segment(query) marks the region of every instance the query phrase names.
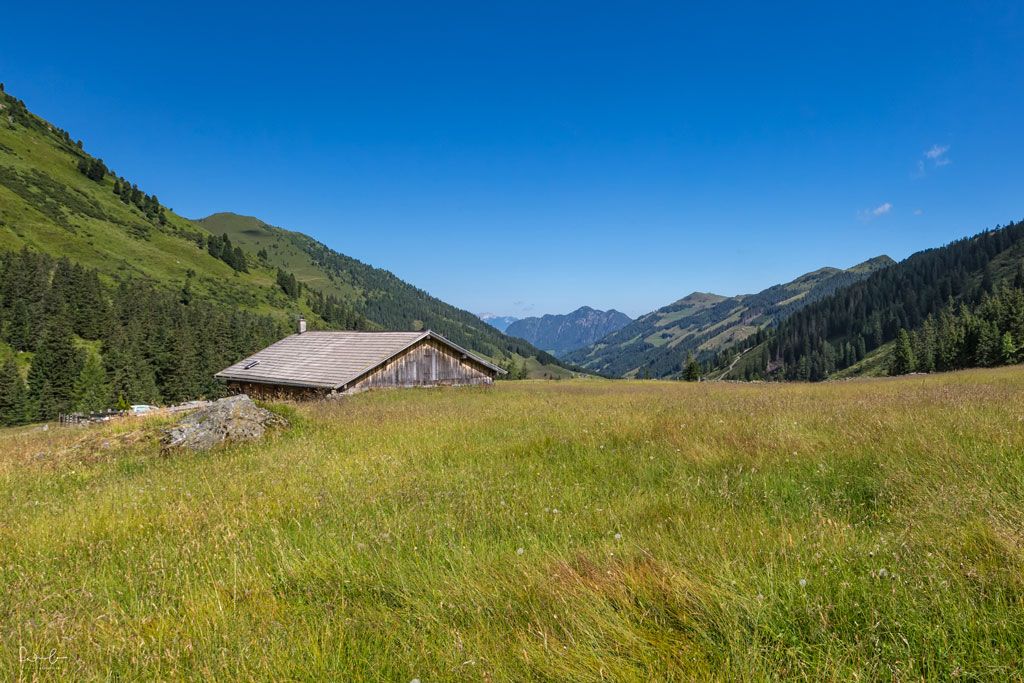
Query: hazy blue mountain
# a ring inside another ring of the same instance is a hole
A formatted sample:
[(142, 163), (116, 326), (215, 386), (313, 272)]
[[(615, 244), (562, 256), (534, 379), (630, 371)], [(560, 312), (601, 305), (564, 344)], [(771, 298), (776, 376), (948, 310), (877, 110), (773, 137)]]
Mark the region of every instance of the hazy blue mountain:
[(512, 316), (498, 316), (487, 314), (481, 314), (479, 317), (485, 322), (495, 328), (504, 333), (510, 325), (520, 319)]
[(615, 310), (603, 311), (584, 306), (568, 314), (560, 315), (547, 314), (541, 317), (529, 317), (514, 322), (507, 327), (506, 332), (510, 336), (522, 338), (539, 348), (546, 350), (554, 355), (559, 356), (590, 345), (629, 324), (633, 320), (625, 314)]

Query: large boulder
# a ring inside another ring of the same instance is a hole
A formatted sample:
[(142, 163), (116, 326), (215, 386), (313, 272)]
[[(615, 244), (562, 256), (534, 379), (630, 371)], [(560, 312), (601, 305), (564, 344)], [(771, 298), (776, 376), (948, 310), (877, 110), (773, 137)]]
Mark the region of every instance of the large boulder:
[(258, 406), (246, 395), (240, 394), (215, 401), (198, 409), (185, 417), (175, 426), (164, 431), (163, 446), (167, 449), (184, 448), (194, 450), (206, 450), (220, 443), (250, 440), (262, 437), (268, 427), (287, 426), (287, 420)]

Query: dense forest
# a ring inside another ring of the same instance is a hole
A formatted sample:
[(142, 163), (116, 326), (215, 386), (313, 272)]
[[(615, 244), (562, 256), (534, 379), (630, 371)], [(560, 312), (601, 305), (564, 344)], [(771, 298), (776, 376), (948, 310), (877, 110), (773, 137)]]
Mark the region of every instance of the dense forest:
[[(565, 365), (551, 354), (539, 350), (525, 340), (502, 334), (471, 313), (457, 308), (402, 280), (389, 271), (371, 266), (333, 250), (320, 242), (300, 233), (281, 231), (299, 249), (306, 253), (319, 268), (339, 279), (350, 283), (364, 294), (357, 308), (334, 297), (317, 292), (309, 299), (313, 310), (330, 322), (347, 328), (362, 329), (375, 323), (380, 329), (399, 330), (431, 329), (462, 347), (476, 350), (497, 359), (506, 358), (508, 367), (515, 367), (511, 356), (534, 357), (543, 365)], [(279, 286), (286, 287), (282, 282), (288, 274), (278, 277)]]
[(920, 327), (912, 331), (900, 329), (891, 353), (889, 372), (894, 375), (910, 373), (953, 370), (971, 367), (989, 367), (1024, 362), (1024, 263), (1021, 263), (1012, 283), (998, 283), (993, 285), (992, 291), (985, 291), (979, 303), (973, 306), (966, 302), (946, 306), (936, 315), (929, 315)]
[[(138, 404), (170, 403), (222, 395), (225, 387), (213, 377), (216, 372), (291, 332), (279, 319), (201, 300), (194, 295), (188, 278), (177, 291), (132, 279), (107, 285), (98, 271), (82, 267), (66, 258), (57, 259), (25, 248), (18, 252), (0, 253), (0, 338), (4, 351), (0, 356), (0, 426), (52, 419), (70, 412), (92, 412)], [(348, 303), (321, 292), (300, 287), (291, 274), (279, 270), (278, 285), (291, 299), (304, 295), (309, 306), (333, 328), (366, 329), (372, 324)], [(523, 365), (510, 358), (503, 363), (512, 379), (526, 377)]]
[[(265, 346), (288, 333), (276, 319), (203, 302), (192, 296), (187, 280), (178, 292), (131, 280), (114, 285), (104, 284), (98, 273), (69, 261), (26, 250), (0, 254), (0, 338), (10, 349), (0, 366), (0, 422), (7, 425), (54, 418), (61, 413), (99, 410), (136, 403), (173, 402), (220, 395), (223, 388), (212, 375), (243, 356)], [(26, 377), (22, 371), (30, 357), (31, 361)]]
[[(916, 345), (918, 351), (910, 364), (897, 362), (897, 371), (949, 369), (996, 363), (989, 339), (998, 333), (1000, 346), (1007, 332), (1007, 344), (1020, 345), (1020, 310), (1015, 304), (1024, 258), (1024, 223), (1018, 222), (915, 254), (899, 264), (873, 273), (869, 278), (838, 291), (783, 320), (773, 331), (735, 347), (718, 359), (721, 366), (737, 353), (749, 350), (754, 359), (744, 364), (742, 377), (817, 381), (858, 363), (883, 346), (897, 340), (901, 353)], [(944, 349), (939, 359), (929, 349)], [(1000, 357), (1019, 358), (1008, 352)]]

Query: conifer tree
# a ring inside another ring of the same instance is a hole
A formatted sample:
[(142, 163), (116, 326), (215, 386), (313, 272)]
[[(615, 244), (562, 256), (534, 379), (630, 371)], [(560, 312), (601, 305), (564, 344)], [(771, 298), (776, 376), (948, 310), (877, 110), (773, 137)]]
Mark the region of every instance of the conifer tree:
[(32, 362), (29, 374), (29, 402), (31, 418), (38, 420), (48, 420), (57, 417), (59, 413), (69, 412), (73, 409), (75, 386), (82, 367), (83, 354), (75, 345), (70, 325), (65, 315), (58, 315), (50, 320)]
[(982, 293), (991, 293), (994, 288), (994, 278), (991, 264), (987, 263), (983, 269), (980, 287)]
[(210, 255), (216, 258), (221, 259), (223, 255), (223, 245), (220, 238), (216, 236), (209, 236), (207, 243), (207, 250)]
[(248, 268), (246, 258), (243, 250), (239, 247), (235, 247), (233, 251), (232, 267), (237, 271), (244, 272), (248, 272)]
[(200, 374), (202, 366), (190, 329), (182, 325), (176, 328), (170, 339), (173, 346), (173, 352), (170, 356), (165, 378), (162, 383), (163, 389), (163, 397), (172, 402), (179, 402), (198, 397), (203, 394), (203, 380)]
[(990, 320), (977, 320), (978, 329), (977, 344), (973, 364), (980, 366), (993, 366), (1000, 364), (1001, 350), (1001, 336), (995, 322)]
[(97, 412), (106, 409), (110, 402), (110, 391), (105, 370), (99, 355), (95, 353), (88, 353), (81, 372), (75, 386), (75, 410), (82, 412)]
[(914, 354), (916, 361), (916, 369), (922, 372), (930, 372), (935, 370), (935, 333), (934, 324), (930, 315), (923, 324), (921, 329), (914, 336)]
[(689, 353), (684, 364), (684, 380), (692, 382), (699, 381), (701, 374), (701, 369), (699, 364), (691, 352)]
[(110, 377), (111, 396), (118, 399), (124, 398), (128, 403), (159, 403), (160, 396), (154, 371), (139, 348), (139, 339), (131, 337), (119, 328), (104, 345), (104, 360)]
[(1000, 360), (1002, 364), (1012, 364), (1016, 362), (1017, 356), (1017, 348), (1012, 334), (1008, 331), (1003, 334), (1001, 339)]
[(30, 350), (34, 347), (35, 338), (33, 326), (34, 319), (30, 309), (30, 304), (24, 298), (18, 298), (9, 312), (5, 333), (6, 339), (14, 349), (25, 351)]
[(21, 424), (26, 421), (27, 413), (27, 399), (24, 381), (13, 357), (9, 357), (0, 367), (0, 424), (7, 426)]
[[(276, 280), (278, 285), (286, 295), (293, 299), (298, 299), (300, 291), (298, 282), (294, 275), (279, 268), (277, 271), (277, 278)], [(328, 308), (331, 302), (329, 300), (319, 302), (321, 308)]]
[(895, 375), (907, 374), (913, 372), (915, 368), (915, 361), (914, 354), (909, 334), (905, 328), (901, 328), (896, 339), (896, 345), (894, 349), (890, 369), (890, 374)]

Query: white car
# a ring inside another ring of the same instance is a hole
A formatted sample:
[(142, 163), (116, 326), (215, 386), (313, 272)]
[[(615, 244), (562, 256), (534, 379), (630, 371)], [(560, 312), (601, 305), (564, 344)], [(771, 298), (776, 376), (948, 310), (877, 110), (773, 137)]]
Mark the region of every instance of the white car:
[(142, 404), (136, 405), (130, 405), (130, 413), (137, 415), (149, 413), (158, 407), (150, 405)]

